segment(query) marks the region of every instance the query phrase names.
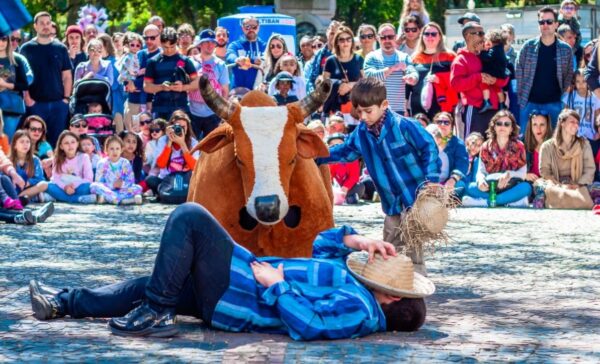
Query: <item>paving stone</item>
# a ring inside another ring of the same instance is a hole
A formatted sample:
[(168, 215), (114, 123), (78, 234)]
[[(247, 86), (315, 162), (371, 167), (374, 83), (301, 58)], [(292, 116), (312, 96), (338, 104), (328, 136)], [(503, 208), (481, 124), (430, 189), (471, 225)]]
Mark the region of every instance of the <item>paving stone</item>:
[[(326, 342), (295, 342), (284, 336), (255, 334), (232, 334), (209, 329), (195, 318), (180, 317), (181, 335), (170, 339), (135, 339), (112, 336), (106, 328), (107, 319), (65, 319), (41, 322), (32, 318), (27, 286), (29, 279), (36, 278), (55, 286), (97, 286), (150, 273), (163, 226), (173, 207), (155, 204), (123, 208), (108, 206), (71, 206), (57, 203), (56, 213), (46, 223), (30, 227), (0, 224), (0, 362), (68, 362), (111, 361), (128, 362), (283, 363), (466, 362), (600, 362), (600, 350), (600, 218), (583, 211), (547, 211), (508, 209), (461, 209), (453, 213), (448, 229), (453, 241), (426, 258), (429, 276), (436, 283), (437, 293), (428, 299), (428, 318), (423, 328), (417, 333), (380, 333), (361, 339)], [(381, 208), (375, 203), (355, 206), (342, 206), (335, 209), (336, 223), (352, 225), (367, 236), (380, 237), (383, 223)]]

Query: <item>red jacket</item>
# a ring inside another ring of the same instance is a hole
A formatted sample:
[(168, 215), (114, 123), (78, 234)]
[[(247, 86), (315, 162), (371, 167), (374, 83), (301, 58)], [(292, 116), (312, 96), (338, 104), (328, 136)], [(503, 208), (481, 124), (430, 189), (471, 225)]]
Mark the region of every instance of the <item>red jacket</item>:
[[(465, 48), (460, 48), (458, 54), (451, 65), (450, 82), (455, 91), (459, 92), (462, 104), (465, 105), (470, 105), (480, 108), (483, 103), (483, 95), (481, 87), (482, 81), (481, 73), (482, 65), (478, 55), (470, 52)], [(490, 101), (494, 109), (498, 109), (498, 97), (496, 93), (490, 92)], [(494, 85), (499, 88), (504, 87), (509, 81), (509, 77), (502, 79), (497, 79)]]
[(360, 174), (360, 165), (358, 160), (352, 162), (346, 163), (334, 163), (329, 165), (332, 181), (334, 180), (342, 187), (346, 187), (348, 191), (354, 187), (359, 180)]
[[(431, 68), (434, 74), (438, 77), (439, 81), (438, 83), (433, 83), (437, 100), (441, 110), (443, 111), (452, 113), (455, 106), (458, 102), (458, 93), (451, 87), (450, 80), (450, 67), (455, 57), (454, 53), (442, 52), (435, 56), (424, 53), (420, 53), (413, 55), (413, 64), (421, 64), (425, 66), (425, 68)], [(433, 62), (433, 67), (430, 66)], [(416, 95), (412, 97), (419, 97)]]

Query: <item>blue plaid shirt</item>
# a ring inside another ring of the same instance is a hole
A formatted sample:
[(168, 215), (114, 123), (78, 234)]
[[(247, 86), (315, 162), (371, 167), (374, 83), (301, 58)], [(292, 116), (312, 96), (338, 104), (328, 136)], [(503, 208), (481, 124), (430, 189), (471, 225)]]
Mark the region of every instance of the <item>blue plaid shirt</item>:
[(387, 110), (379, 137), (375, 137), (368, 129), (367, 124), (363, 122), (351, 133), (344, 143), (330, 147), (330, 157), (317, 159), (318, 164), (333, 162), (350, 162), (362, 157), (371, 176), (381, 198), (383, 211), (388, 215), (397, 215), (414, 204), (418, 188), (425, 182), (439, 182), (441, 162), (438, 156), (438, 148), (432, 136), (417, 122)]
[[(318, 235), (314, 243), (312, 259), (306, 258), (285, 259), (274, 257), (258, 258), (244, 248), (236, 244), (233, 251), (229, 287), (217, 304), (211, 322), (212, 327), (224, 330), (238, 332), (245, 331), (267, 333), (288, 334), (293, 340), (337, 339), (358, 337), (386, 330), (385, 316), (373, 294), (351, 275), (346, 268), (344, 258), (353, 250), (343, 245), (343, 236), (356, 233), (352, 228), (345, 226), (327, 230)], [(250, 265), (252, 261), (269, 262), (274, 268), (283, 263), (285, 280), (266, 288), (255, 281)]]

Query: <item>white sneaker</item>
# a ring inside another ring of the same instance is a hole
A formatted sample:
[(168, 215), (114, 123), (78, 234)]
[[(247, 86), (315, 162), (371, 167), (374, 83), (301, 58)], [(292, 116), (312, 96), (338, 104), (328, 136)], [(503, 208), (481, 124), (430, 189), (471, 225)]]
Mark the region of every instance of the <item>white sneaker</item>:
[(134, 198), (134, 203), (137, 205), (141, 205), (143, 203), (143, 199), (141, 195), (135, 195)]
[(514, 202), (510, 203), (507, 204), (507, 207), (526, 208), (529, 207), (529, 201), (527, 196), (519, 200)]
[(474, 198), (470, 196), (464, 196), (462, 200), (462, 206), (465, 207), (488, 207), (488, 203), (486, 199), (478, 198)]
[(376, 190), (373, 194), (372, 201), (373, 202), (381, 202), (381, 200), (380, 196)]
[(82, 204), (94, 204), (97, 202), (97, 198), (95, 194), (88, 194), (90, 195), (85, 195), (81, 196), (78, 198), (78, 202)]
[(43, 193), (38, 194), (38, 199), (40, 203), (51, 202), (55, 202), (56, 200), (56, 199), (46, 192), (41, 192)]

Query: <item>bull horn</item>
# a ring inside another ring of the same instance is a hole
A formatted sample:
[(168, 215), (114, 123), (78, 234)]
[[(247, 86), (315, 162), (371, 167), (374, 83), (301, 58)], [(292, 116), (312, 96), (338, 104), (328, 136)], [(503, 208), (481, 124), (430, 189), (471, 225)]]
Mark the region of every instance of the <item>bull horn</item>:
[(304, 119), (309, 116), (319, 108), (327, 99), (332, 88), (332, 82), (329, 78), (317, 83), (314, 91), (308, 95), (298, 102), (303, 114)]
[(199, 80), (199, 86), (200, 92), (204, 100), (209, 108), (218, 116), (222, 119), (228, 120), (230, 116), (235, 108), (235, 105), (230, 102), (214, 90), (207, 76), (203, 74)]

